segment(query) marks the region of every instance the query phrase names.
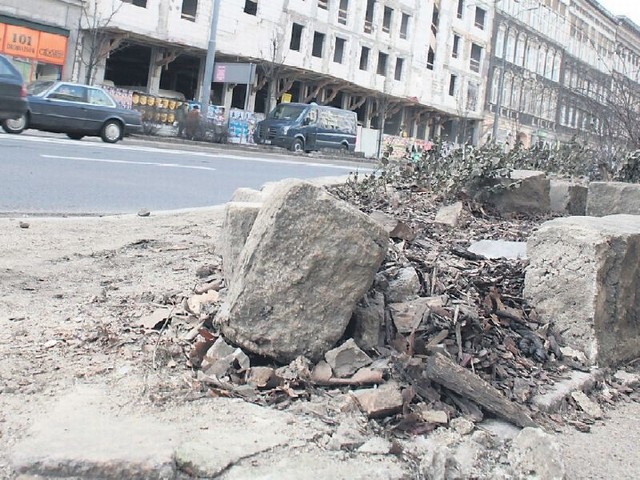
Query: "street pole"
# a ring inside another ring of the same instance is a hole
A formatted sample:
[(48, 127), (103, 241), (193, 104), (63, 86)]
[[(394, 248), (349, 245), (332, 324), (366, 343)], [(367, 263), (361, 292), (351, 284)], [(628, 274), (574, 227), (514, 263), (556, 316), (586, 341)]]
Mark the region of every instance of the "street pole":
[(214, 0), (207, 53), (202, 90), (200, 99), (201, 109), (201, 114), (203, 119), (207, 119), (209, 107), (211, 90), (211, 85), (213, 81), (213, 76), (216, 48), (217, 27), (220, 11), (221, 0)]

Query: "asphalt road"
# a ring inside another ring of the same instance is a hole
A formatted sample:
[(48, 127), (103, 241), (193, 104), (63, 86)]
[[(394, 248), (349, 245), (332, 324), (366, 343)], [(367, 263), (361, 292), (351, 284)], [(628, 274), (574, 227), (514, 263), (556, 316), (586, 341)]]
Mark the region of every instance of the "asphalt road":
[(230, 148), (158, 142), (135, 139), (127, 139), (115, 145), (106, 144), (97, 139), (69, 140), (66, 136), (25, 132), (19, 136), (0, 133), (0, 215), (94, 215), (138, 212), (141, 208), (153, 211), (213, 206), (227, 202), (238, 187), (259, 188), (266, 182), (289, 178), (310, 178), (345, 175), (357, 170), (366, 170), (368, 165), (259, 151), (244, 151)]

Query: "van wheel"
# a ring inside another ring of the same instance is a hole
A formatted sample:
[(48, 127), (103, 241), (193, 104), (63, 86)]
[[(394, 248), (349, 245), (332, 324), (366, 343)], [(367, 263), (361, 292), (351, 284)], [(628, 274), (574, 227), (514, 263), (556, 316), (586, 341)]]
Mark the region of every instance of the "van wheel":
[(340, 147), (340, 151), (343, 153), (347, 153), (349, 151), (349, 147), (348, 144), (346, 144), (342, 143)]
[(298, 138), (294, 139), (291, 145), (290, 150), (297, 153), (302, 152), (304, 149), (304, 144), (302, 139)]

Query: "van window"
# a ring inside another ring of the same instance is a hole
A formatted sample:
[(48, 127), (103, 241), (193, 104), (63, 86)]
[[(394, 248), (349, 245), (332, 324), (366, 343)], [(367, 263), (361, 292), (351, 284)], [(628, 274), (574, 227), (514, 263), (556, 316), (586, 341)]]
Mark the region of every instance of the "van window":
[(276, 119), (294, 120), (298, 118), (307, 107), (304, 105), (298, 105), (284, 104), (284, 103), (279, 105), (270, 113), (269, 118)]

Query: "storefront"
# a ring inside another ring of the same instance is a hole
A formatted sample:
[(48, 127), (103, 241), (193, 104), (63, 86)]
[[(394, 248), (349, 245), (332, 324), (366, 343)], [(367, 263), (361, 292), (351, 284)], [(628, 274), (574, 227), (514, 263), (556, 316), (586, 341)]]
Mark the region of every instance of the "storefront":
[(0, 53), (11, 58), (13, 62), (23, 75), (26, 82), (38, 79), (45, 80), (54, 80), (62, 78), (63, 68), (66, 59), (69, 31), (61, 28), (48, 26), (0, 15)]

